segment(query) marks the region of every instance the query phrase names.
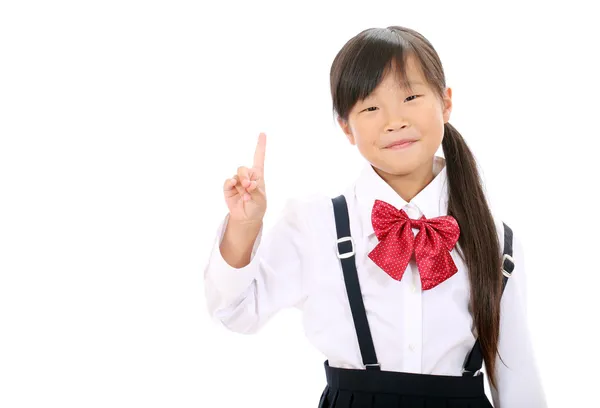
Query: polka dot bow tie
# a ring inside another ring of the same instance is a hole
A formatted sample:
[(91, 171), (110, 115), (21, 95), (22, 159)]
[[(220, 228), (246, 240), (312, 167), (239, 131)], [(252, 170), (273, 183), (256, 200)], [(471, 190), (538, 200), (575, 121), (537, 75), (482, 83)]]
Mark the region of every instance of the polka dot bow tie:
[[(460, 234), (460, 229), (456, 220), (450, 216), (443, 216), (427, 219), (423, 216), (418, 220), (410, 219), (404, 210), (399, 210), (384, 201), (376, 200), (373, 208), (371, 217), (374, 230), (379, 242), (375, 248), (369, 253), (369, 258), (372, 260), (395, 280), (401, 280), (405, 270), (414, 252), (423, 290), (431, 289), (457, 273), (457, 268), (449, 253), (457, 242)], [(420, 230), (415, 237), (412, 228), (416, 228)]]

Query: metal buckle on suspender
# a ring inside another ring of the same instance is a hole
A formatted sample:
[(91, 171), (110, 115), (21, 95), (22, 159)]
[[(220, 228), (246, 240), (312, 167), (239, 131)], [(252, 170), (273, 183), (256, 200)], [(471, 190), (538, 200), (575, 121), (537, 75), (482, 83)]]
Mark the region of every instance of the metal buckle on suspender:
[[(337, 251), (337, 254), (338, 258), (343, 259), (348, 258), (354, 255), (355, 254), (354, 247), (354, 242), (351, 236), (347, 236), (347, 237), (338, 238), (336, 247)], [(350, 252), (340, 253), (340, 249), (339, 244), (343, 242), (347, 242), (348, 240), (351, 244), (351, 250)]]
[[(482, 369), (478, 370), (474, 373), (473, 372), (473, 376), (477, 376), (481, 374), (481, 370)], [(465, 372), (469, 372), (471, 371), (465, 370), (464, 366), (461, 371), (461, 374), (464, 374)]]
[(381, 366), (380, 363), (372, 363), (370, 364), (364, 364), (365, 367), (371, 367), (371, 366), (375, 367), (379, 367)]
[[(502, 271), (503, 275), (509, 278), (511, 277), (513, 269), (514, 269), (514, 261), (513, 257), (507, 254), (504, 254), (502, 260)], [(508, 260), (512, 263), (512, 267), (510, 272), (505, 269), (505, 261)]]

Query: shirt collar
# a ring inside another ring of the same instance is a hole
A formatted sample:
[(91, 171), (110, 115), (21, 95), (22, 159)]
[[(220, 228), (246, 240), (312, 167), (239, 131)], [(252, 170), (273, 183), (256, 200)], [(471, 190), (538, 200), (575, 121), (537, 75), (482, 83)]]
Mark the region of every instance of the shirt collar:
[(362, 226), (363, 236), (368, 236), (375, 233), (371, 222), (371, 212), (376, 199), (384, 201), (398, 209), (403, 209), (408, 206), (416, 207), (427, 219), (447, 215), (447, 179), (445, 159), (435, 155), (433, 165), (434, 179), (409, 202), (401, 198), (375, 171), (370, 163), (366, 162), (354, 185), (354, 193), (356, 198)]

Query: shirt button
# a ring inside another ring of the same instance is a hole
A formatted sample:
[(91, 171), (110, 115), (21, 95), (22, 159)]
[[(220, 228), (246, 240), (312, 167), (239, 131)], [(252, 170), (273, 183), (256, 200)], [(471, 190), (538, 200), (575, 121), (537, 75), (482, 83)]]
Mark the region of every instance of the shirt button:
[(414, 293), (416, 293), (417, 289), (415, 284), (413, 283), (411, 286), (411, 291)]
[(409, 350), (412, 351), (414, 351), (414, 345), (412, 344), (409, 345)]
[(420, 210), (416, 207), (411, 204), (410, 204), (406, 206), (405, 211), (409, 217), (409, 218), (413, 219), (417, 219), (420, 218)]

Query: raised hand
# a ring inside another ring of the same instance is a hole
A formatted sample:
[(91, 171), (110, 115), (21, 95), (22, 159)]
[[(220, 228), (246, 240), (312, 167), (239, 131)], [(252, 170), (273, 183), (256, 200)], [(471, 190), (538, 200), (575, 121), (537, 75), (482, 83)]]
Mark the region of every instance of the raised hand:
[(230, 222), (236, 222), (239, 224), (247, 224), (261, 223), (266, 211), (266, 197), (264, 177), (264, 168), (266, 144), (266, 135), (260, 132), (254, 156), (254, 162), (251, 168), (242, 166), (237, 169), (237, 174), (231, 178), (226, 180), (224, 184), (224, 197), (230, 213)]

